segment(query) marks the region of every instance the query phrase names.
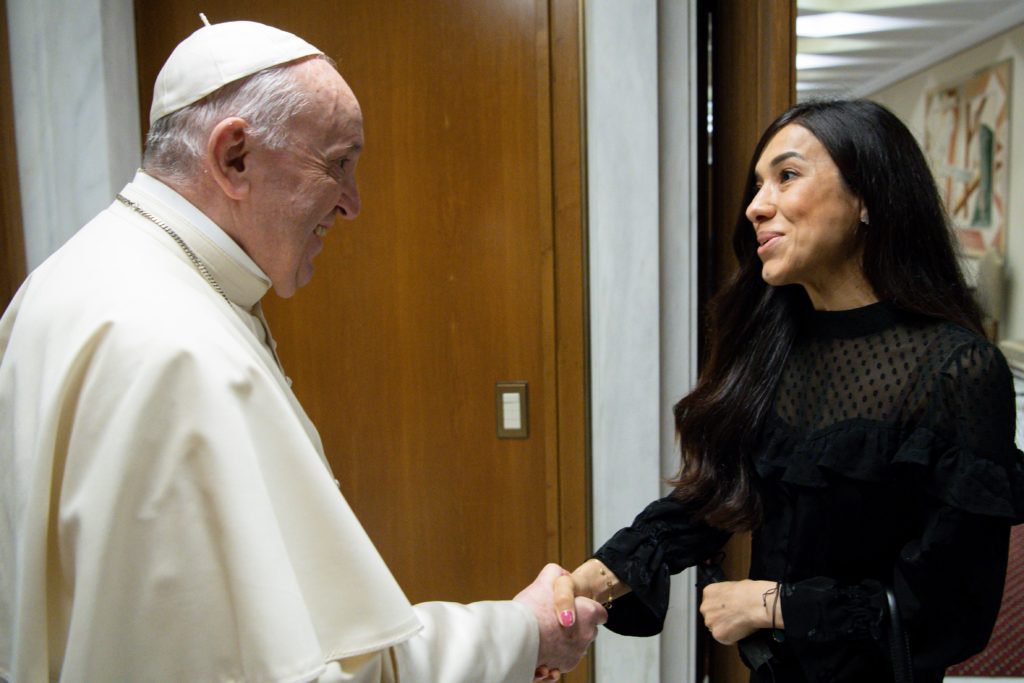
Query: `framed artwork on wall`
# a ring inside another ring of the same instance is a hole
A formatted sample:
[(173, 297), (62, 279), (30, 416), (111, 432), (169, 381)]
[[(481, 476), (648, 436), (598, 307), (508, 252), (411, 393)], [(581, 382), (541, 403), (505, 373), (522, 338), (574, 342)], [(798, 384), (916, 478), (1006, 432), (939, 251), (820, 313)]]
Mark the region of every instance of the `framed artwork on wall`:
[(979, 258), (988, 251), (1004, 252), (1007, 219), (1011, 60), (1006, 60), (983, 69), (963, 79), (932, 90), (925, 93), (925, 150), (932, 165), (938, 186), (966, 257)]

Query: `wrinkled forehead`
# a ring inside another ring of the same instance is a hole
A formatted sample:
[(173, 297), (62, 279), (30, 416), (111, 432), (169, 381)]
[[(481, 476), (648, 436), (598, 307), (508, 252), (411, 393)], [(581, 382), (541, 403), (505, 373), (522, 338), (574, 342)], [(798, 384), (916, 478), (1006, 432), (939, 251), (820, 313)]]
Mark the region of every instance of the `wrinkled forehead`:
[(330, 138), (359, 138), (351, 141), (361, 146), (363, 121), (361, 109), (355, 94), (337, 70), (325, 60), (312, 60), (302, 66), (301, 79), (311, 96), (312, 105), (306, 113), (303, 125), (321, 128), (324, 135)]
[(304, 83), (312, 92), (342, 95), (354, 99), (354, 95), (347, 83), (335, 67), (325, 59), (312, 58), (299, 65), (300, 77)]

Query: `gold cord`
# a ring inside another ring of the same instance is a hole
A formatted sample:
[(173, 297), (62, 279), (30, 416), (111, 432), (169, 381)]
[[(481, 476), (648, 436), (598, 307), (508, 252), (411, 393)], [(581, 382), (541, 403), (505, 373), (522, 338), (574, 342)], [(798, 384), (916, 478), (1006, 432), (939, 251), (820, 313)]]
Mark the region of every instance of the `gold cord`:
[(231, 302), (219, 284), (208, 270), (206, 266), (177, 234), (174, 230), (158, 218), (141, 207), (136, 203), (126, 198), (119, 193), (115, 198), (120, 202), (140, 215), (154, 223), (173, 239), (191, 261), (199, 273), (222, 298), (231, 305)]

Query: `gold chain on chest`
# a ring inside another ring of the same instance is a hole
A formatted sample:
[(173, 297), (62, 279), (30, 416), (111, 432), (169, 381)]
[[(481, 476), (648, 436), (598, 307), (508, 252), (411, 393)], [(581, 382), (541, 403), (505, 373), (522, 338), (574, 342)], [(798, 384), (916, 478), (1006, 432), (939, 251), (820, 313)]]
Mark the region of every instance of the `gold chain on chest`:
[(206, 281), (229, 305), (231, 301), (220, 287), (220, 285), (214, 278), (210, 271), (193, 250), (189, 249), (184, 240), (178, 237), (178, 233), (171, 229), (169, 225), (122, 195), (118, 193), (117, 200), (142, 217), (153, 222), (156, 226), (163, 230), (186, 255)]
[(164, 222), (121, 194), (117, 194), (115, 199), (156, 225), (168, 235), (183, 251), (193, 264), (199, 273), (226, 302), (231, 303), (224, 291), (205, 265), (177, 233)]

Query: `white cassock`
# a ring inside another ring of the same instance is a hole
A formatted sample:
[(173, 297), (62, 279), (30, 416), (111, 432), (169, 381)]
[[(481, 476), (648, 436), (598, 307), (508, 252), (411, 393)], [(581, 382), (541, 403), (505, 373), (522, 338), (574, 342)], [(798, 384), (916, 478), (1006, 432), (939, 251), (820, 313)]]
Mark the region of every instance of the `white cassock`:
[(256, 266), (221, 230), (170, 188), (140, 172), (121, 194), (171, 227), (205, 265), (226, 296), (216, 293), (179, 245), (156, 224), (116, 201), (31, 274), (0, 321), (0, 677), (19, 683), (41, 681), (388, 681), (445, 683), (531, 681), (538, 649), (537, 624), (529, 608), (514, 601), (410, 605), (343, 497), (328, 467), (318, 434), (300, 406), (278, 364), (257, 303), (271, 284)]

